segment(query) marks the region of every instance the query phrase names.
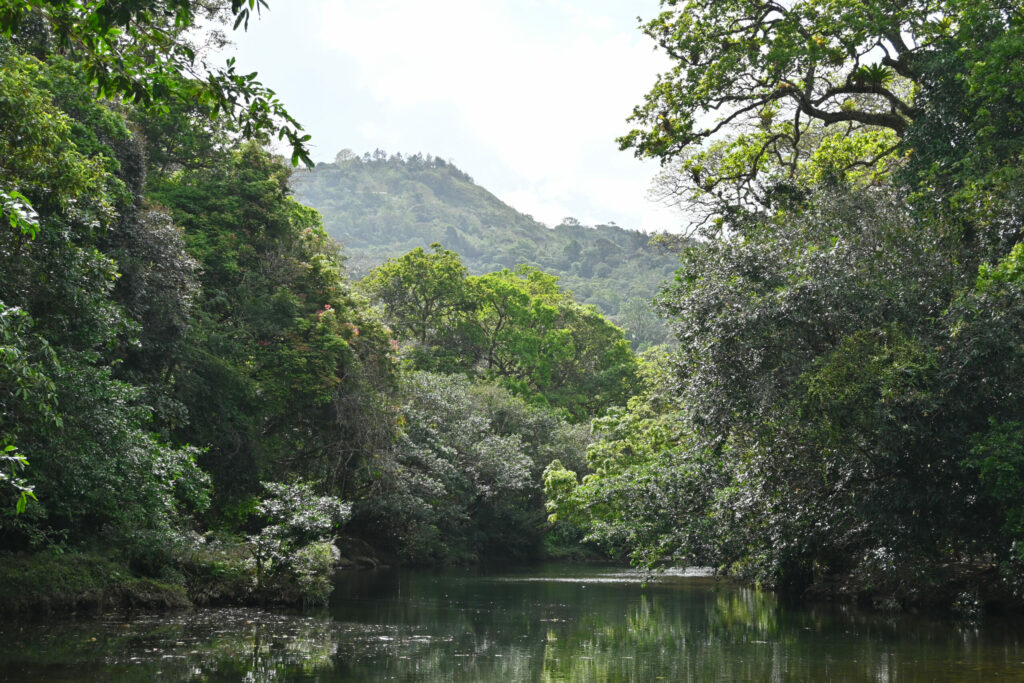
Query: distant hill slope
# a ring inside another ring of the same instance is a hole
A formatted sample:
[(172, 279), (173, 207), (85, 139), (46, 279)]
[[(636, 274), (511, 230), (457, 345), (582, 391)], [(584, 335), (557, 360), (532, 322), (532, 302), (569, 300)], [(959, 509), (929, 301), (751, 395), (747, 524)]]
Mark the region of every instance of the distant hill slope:
[(352, 277), (360, 277), (385, 260), (436, 242), (460, 253), (467, 268), (476, 275), (527, 263), (560, 277), (561, 286), (572, 291), (579, 302), (593, 304), (629, 331), (639, 347), (659, 341), (664, 330), (652, 328), (637, 300), (649, 301), (679, 265), (678, 257), (648, 244), (650, 235), (610, 225), (586, 227), (571, 219), (552, 229), (513, 209), (473, 181), (470, 176), (444, 160), (429, 156), (388, 156), (381, 151), (362, 157), (341, 153), (335, 163), (320, 163), (312, 170), (295, 172), (292, 182), (296, 198), (321, 212), (327, 231), (346, 247)]

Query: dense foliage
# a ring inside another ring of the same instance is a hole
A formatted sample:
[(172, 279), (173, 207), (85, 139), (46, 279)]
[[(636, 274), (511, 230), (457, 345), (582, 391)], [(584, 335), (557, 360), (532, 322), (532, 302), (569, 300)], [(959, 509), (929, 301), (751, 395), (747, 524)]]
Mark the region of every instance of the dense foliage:
[(201, 461), (212, 475), (223, 502), (258, 491), (258, 482), (291, 473), (323, 481), (329, 489), (344, 495), (364, 455), (389, 443), (390, 435), (383, 395), (394, 381), (388, 333), (345, 282), (337, 249), (322, 230), (317, 214), (288, 197), (288, 170), (257, 147), (247, 146), (222, 156), (217, 164), (150, 180), (150, 197), (170, 209), (174, 220), (184, 228), (184, 243), (201, 267), (198, 296), (189, 329), (172, 356), (175, 379), (168, 398), (188, 412), (188, 423), (172, 426), (178, 437), (209, 446)]
[[(390, 344), (366, 307), (347, 293), (339, 262), (314, 214), (286, 197), (287, 169), (259, 148), (207, 147), (202, 192), (192, 183), (198, 168), (147, 176), (146, 139), (132, 132), (132, 116), (149, 113), (96, 100), (82, 63), (52, 53), (39, 60), (7, 42), (0, 45), (4, 210), (0, 304), (3, 337), (0, 441), (4, 450), (4, 494), (19, 497), (0, 511), (0, 537), (5, 550), (63, 551), (105, 548), (142, 573), (173, 578), (204, 524), (245, 525), (260, 493), (259, 478), (296, 473), (316, 477), (322, 489), (335, 494), (354, 467), (347, 453), (363, 426), (337, 418), (337, 405), (347, 400), (371, 406), (358, 392), (384, 390), (391, 375)], [(191, 224), (175, 205), (190, 188), (188, 207), (205, 212), (201, 225)], [(346, 340), (354, 327), (345, 314), (368, 330), (359, 349)], [(217, 249), (202, 248), (234, 228), (242, 237)], [(374, 366), (348, 385), (339, 380), (355, 367)], [(219, 213), (201, 199), (215, 191)], [(250, 258), (246, 274), (239, 274), (240, 253)], [(313, 596), (322, 586), (312, 584), (299, 592)], [(275, 436), (275, 419), (288, 437)], [(218, 513), (203, 519), (212, 501)], [(309, 418), (322, 420), (303, 432)]]
[(524, 559), (540, 557), (546, 525), (541, 476), (546, 465), (557, 459), (582, 472), (584, 452), (591, 436), (586, 425), (572, 425), (551, 412), (531, 406), (498, 387), (470, 381), (464, 377), (419, 371), (411, 373), (404, 387), (401, 414), (405, 428), (395, 448), (376, 462), (376, 482), (354, 509), (355, 521), (371, 529), (382, 548), (408, 561), (466, 561), (488, 556), (503, 556)]
[(1023, 136), (1016, 107), (1024, 98), (1019, 72), (1024, 20), (1019, 8), (998, 3), (828, 3), (806, 0), (783, 6), (770, 2), (666, 3), (666, 11), (646, 27), (677, 64), (663, 76), (633, 119), (642, 125), (622, 142), (665, 163), (667, 192), (708, 209), (704, 241), (685, 249), (680, 273), (659, 299), (680, 344), (625, 412), (603, 419), (588, 459), (593, 472), (581, 480), (554, 464), (545, 473), (552, 511), (588, 528), (592, 536), (646, 564), (667, 560), (711, 565), (758, 581), (893, 600), (1019, 599), (1024, 583), (1019, 501), (1024, 475), (1020, 444), (1021, 321), (1019, 174)]
[[(323, 602), (330, 590), (330, 574), (341, 552), (375, 552), (407, 562), (452, 562), (492, 555), (527, 557), (539, 555), (548, 529), (539, 475), (554, 458), (581, 469), (589, 434), (584, 418), (629, 395), (634, 359), (620, 330), (558, 289), (554, 278), (534, 270), (468, 278), (454, 253), (443, 252), (459, 276), (429, 271), (418, 284), (438, 286), (443, 304), (457, 311), (415, 310), (416, 287), (389, 293), (413, 308), (384, 307), (400, 332), (386, 328), (380, 312), (348, 282), (343, 256), (314, 211), (290, 197), (291, 168), (261, 146), (267, 125), (285, 115), (248, 76), (243, 92), (222, 72), (192, 70), (187, 32), (207, 5), (97, 2), (67, 8), (49, 3), (13, 3), (0, 17), (0, 132), (0, 552), (75, 558), (70, 565), (102, 568), (104, 589), (131, 600), (151, 589), (156, 602), (256, 601)], [(468, 322), (452, 350), (443, 335), (461, 316)], [(146, 579), (108, 581), (122, 567)], [(239, 3), (232, 8), (243, 24), (255, 3)], [(52, 561), (27, 562), (53, 574)], [(403, 348), (420, 361), (402, 366)], [(477, 373), (485, 347), (491, 364)], [(60, 603), (74, 605), (79, 597), (61, 594)], [(404, 326), (419, 316), (426, 327)]]
[[(268, 129), (287, 137), (301, 160), (303, 137), (271, 94), (249, 77), (203, 67), (188, 37), (207, 4), (9, 2), (0, 7), (0, 551), (52, 571), (57, 554), (118, 590), (156, 590), (164, 601), (325, 601), (340, 547), (410, 562), (470, 561), (487, 556), (535, 557), (577, 531), (636, 561), (704, 563), (756, 581), (893, 600), (1019, 600), (1024, 590), (1024, 374), (1022, 204), (1024, 14), (1010, 2), (795, 2), (674, 0), (646, 29), (676, 63), (637, 110), (623, 145), (664, 162), (660, 187), (669, 200), (704, 209), (700, 241), (662, 237), (682, 253), (681, 269), (658, 297), (677, 344), (632, 354), (663, 339), (645, 300), (672, 260), (637, 233), (567, 221), (551, 231), (503, 206), (450, 164), (431, 157), (346, 156), (300, 176), (262, 146)], [(314, 210), (291, 197), (290, 181), (327, 214), (327, 225), (365, 257), (390, 257), (350, 284), (343, 255)], [(262, 3), (237, 1), (228, 14), (242, 25)], [(385, 224), (395, 239), (383, 245), (369, 236)], [(631, 338), (601, 315), (598, 305), (631, 329)]]
[(159, 111), (168, 109), (169, 104), (198, 103), (211, 115), (227, 117), (246, 138), (265, 137), (274, 132), (292, 146), (292, 162), (312, 165), (305, 144), (310, 138), (269, 88), (257, 81), (254, 74), (239, 73), (232, 58), (222, 68), (207, 61), (209, 45), (198, 45), (193, 37), (204, 29), (209, 43), (222, 46), (226, 40), (217, 25), (232, 20), (234, 29), (248, 25), (250, 18), (268, 6), (265, 0), (231, 0), (229, 4), (186, 0), (88, 0), (76, 4), (47, 0), (6, 0), (0, 7), (0, 34), (11, 37), (37, 57), (58, 54), (75, 62), (98, 96), (115, 98)]
[(430, 254), (419, 248), (377, 267), (359, 284), (383, 309), (384, 317), (408, 345), (406, 353), (417, 369), (459, 372), (485, 379), (492, 379), (533, 403), (561, 409), (576, 421), (598, 414), (611, 405), (623, 405), (636, 388), (635, 359), (621, 331), (609, 323), (592, 306), (581, 306), (558, 288), (557, 278), (529, 266), (469, 277), (457, 254), (434, 244)]
[[(806, 0), (787, 4), (766, 0), (665, 0), (666, 10), (643, 28), (674, 61), (673, 69), (663, 74), (630, 119), (640, 126), (619, 140), (623, 148), (633, 148), (638, 156), (658, 158), (668, 166), (661, 185), (666, 194), (706, 207), (706, 218), (729, 217), (752, 207), (785, 203), (821, 180), (843, 178), (861, 185), (883, 182), (909, 149), (915, 149), (910, 165), (940, 165), (942, 153), (964, 154), (953, 146), (976, 134), (986, 138), (1020, 117), (1012, 111), (1018, 77), (1020, 7), (1011, 1), (913, 0), (903, 3)], [(928, 133), (936, 123), (943, 128), (936, 137)]]
[[(3, 43), (0, 109), (3, 182), (8, 196), (22, 199), (5, 208), (4, 237), (0, 245), (0, 309), (3, 313), (4, 346), (0, 405), (4, 406), (0, 441), (5, 449), (12, 446), (31, 464), (23, 476), (32, 484), (37, 503), (28, 505), (23, 516), (7, 505), (2, 509), (5, 544), (77, 542), (100, 535), (112, 543), (143, 550), (152, 534), (163, 539), (177, 532), (181, 513), (204, 508), (208, 501), (204, 474), (195, 467), (196, 448), (172, 445), (146, 427), (151, 410), (141, 401), (141, 389), (115, 377), (116, 348), (134, 332), (131, 320), (113, 296), (116, 263), (101, 250), (108, 231), (133, 210), (133, 199), (124, 181), (115, 174), (119, 160), (98, 152), (97, 147), (118, 144), (128, 136), (123, 120), (98, 103), (74, 99), (74, 89), (82, 85), (67, 62), (57, 59), (47, 66)], [(83, 119), (97, 125), (87, 136)], [(63, 98), (69, 112), (57, 106)]]

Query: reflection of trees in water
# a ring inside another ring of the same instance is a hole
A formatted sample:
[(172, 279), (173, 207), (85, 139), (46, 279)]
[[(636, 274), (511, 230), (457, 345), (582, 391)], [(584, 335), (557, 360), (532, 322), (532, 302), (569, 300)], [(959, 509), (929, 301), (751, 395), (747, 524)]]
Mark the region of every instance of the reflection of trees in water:
[(253, 609), (218, 609), (185, 614), (148, 614), (130, 619), (107, 617), (101, 620), (61, 621), (38, 627), (29, 626), (17, 634), (4, 634), (0, 660), (10, 665), (7, 673), (20, 672), (23, 680), (33, 680), (43, 672), (65, 667), (74, 673), (77, 680), (153, 681), (244, 680), (256, 683), (298, 678), (304, 672), (330, 670), (337, 640), (336, 624), (328, 618), (274, 613)]
[[(623, 617), (617, 620), (604, 618), (610, 615), (590, 615), (559, 628), (549, 628), (544, 654), (543, 681), (612, 680), (631, 680), (654, 659), (662, 659), (659, 655), (668, 649), (675, 650), (675, 640), (680, 633), (679, 624), (670, 622), (658, 601), (642, 594), (638, 601), (629, 608)], [(664, 676), (673, 672), (659, 669), (656, 674)]]
[(467, 574), (453, 577), (424, 572), (357, 587), (328, 614), (314, 616), (241, 609), (209, 610), (181, 615), (144, 615), (129, 621), (117, 618), (8, 627), (0, 635), (0, 656), (6, 675), (27, 680), (60, 678), (54, 672), (69, 672), (72, 680), (167, 681), (358, 681), (379, 679), (465, 681), (642, 681), (825, 680), (980, 680), (1020, 678), (1024, 657), (1020, 623), (1005, 628), (991, 619), (979, 625), (905, 616), (887, 617), (846, 608), (789, 606), (769, 593), (709, 583), (672, 586), (652, 584), (642, 592), (634, 586), (569, 582), (505, 583)]
[(642, 594), (628, 608), (624, 614), (592, 614), (549, 631), (544, 656), (543, 681), (566, 681), (603, 680), (607, 681), (652, 680), (662, 676), (667, 680), (683, 680), (700, 670), (693, 667), (694, 654), (702, 649), (708, 633), (707, 622), (701, 615), (702, 604), (686, 605), (687, 609), (679, 609), (679, 598), (662, 593), (657, 595)]
[(712, 608), (708, 610), (709, 633), (716, 639), (725, 642), (747, 642), (753, 640), (761, 640), (776, 639), (780, 637), (779, 610), (777, 598), (774, 594), (747, 588), (717, 591)]
[(665, 594), (642, 597), (619, 620), (606, 620), (596, 616), (549, 629), (544, 654), (543, 681), (621, 681), (665, 679), (682, 681), (789, 680), (866, 680), (889, 681), (922, 680), (987, 680), (1000, 675), (1021, 675), (1024, 658), (1024, 639), (1012, 636), (1000, 644), (984, 636), (977, 625), (953, 624), (945, 620), (904, 616), (898, 619), (836, 606), (790, 607), (780, 603), (774, 594), (732, 587), (707, 594), (712, 598), (687, 610), (678, 609), (678, 601)]
[[(342, 611), (347, 618), (390, 624), (393, 630), (390, 639), (374, 642), (369, 638), (349, 639), (339, 644), (333, 663), (339, 680), (389, 679), (462, 681), (537, 680), (542, 656), (545, 625), (537, 611), (537, 602), (545, 603), (543, 587), (529, 592), (533, 599), (508, 584), (483, 582), (455, 572), (442, 576), (429, 572), (405, 573), (384, 579), (385, 587), (359, 586), (347, 595), (353, 602), (346, 602)], [(394, 595), (406, 597), (397, 601), (387, 598)]]

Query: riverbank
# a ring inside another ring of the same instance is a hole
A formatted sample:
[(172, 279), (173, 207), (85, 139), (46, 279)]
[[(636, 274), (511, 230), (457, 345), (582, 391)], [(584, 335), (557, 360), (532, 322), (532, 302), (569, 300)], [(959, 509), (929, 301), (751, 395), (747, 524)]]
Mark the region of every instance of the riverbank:
[[(368, 544), (345, 538), (345, 552), (335, 555), (333, 563), (317, 577), (282, 575), (259, 582), (243, 547), (222, 545), (181, 559), (156, 577), (140, 575), (115, 559), (91, 552), (74, 551), (0, 555), (0, 614), (51, 614), (132, 609), (170, 610), (217, 606), (305, 606), (325, 603), (330, 591), (312, 594), (310, 584), (330, 584), (335, 573), (371, 570), (399, 563), (380, 558)], [(817, 577), (811, 585), (790, 595), (805, 603), (848, 603), (887, 613), (946, 613), (961, 617), (978, 617), (985, 613), (1019, 614), (1024, 612), (1024, 601), (1002, 579), (997, 565), (961, 562), (934, 566), (924, 576), (866, 580), (863, 576), (835, 575)], [(578, 566), (593, 565), (600, 559), (589, 553), (569, 558), (569, 564)]]
[(334, 570), (331, 558), (314, 570), (281, 572), (259, 578), (243, 547), (223, 546), (191, 554), (161, 568), (159, 577), (141, 575), (117, 559), (94, 552), (76, 551), (6, 554), (0, 556), (0, 614), (99, 612), (114, 609), (187, 609), (212, 606), (299, 606), (326, 603)]
[[(285, 571), (259, 573), (246, 544), (233, 540), (211, 540), (172, 559), (162, 566), (150, 568), (151, 576), (134, 570), (116, 556), (95, 551), (61, 549), (32, 553), (0, 553), (0, 614), (52, 614), (130, 609), (172, 610), (205, 607), (271, 606), (296, 607), (326, 604), (336, 572), (354, 572), (400, 565), (399, 559), (382, 555), (370, 544), (358, 538), (345, 536), (338, 539), (333, 549), (315, 562), (291, 563)], [(537, 562), (559, 560), (582, 565), (604, 560), (589, 548), (556, 546), (548, 557), (537, 558)]]
[(837, 574), (817, 578), (800, 594), (803, 599), (814, 602), (853, 603), (883, 612), (946, 612), (965, 617), (979, 616), (983, 613), (1024, 613), (1024, 597), (1011, 586), (996, 563), (981, 561), (961, 561), (934, 564), (916, 571), (875, 576), (867, 576), (855, 573)]
[(27, 613), (52, 613), (84, 611), (101, 611), (114, 608), (175, 609), (189, 608), (193, 605), (184, 586), (133, 575), (127, 568), (99, 555), (75, 552), (67, 552), (62, 554), (46, 553), (27, 555), (4, 555), (0, 560), (0, 613), (8, 614)]

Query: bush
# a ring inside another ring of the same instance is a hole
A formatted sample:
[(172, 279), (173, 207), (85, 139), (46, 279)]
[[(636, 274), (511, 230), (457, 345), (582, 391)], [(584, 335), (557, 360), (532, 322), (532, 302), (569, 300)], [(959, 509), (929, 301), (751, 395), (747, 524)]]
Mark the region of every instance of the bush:
[(316, 495), (312, 484), (308, 482), (289, 484), (263, 482), (269, 495), (255, 509), (265, 524), (261, 530), (247, 539), (255, 571), (256, 593), (263, 598), (278, 601), (324, 604), (330, 593), (330, 573), (338, 554), (333, 544), (335, 529), (350, 516), (350, 507), (334, 497)]

